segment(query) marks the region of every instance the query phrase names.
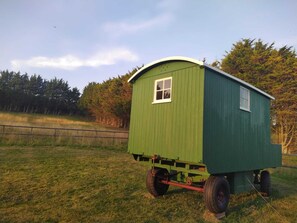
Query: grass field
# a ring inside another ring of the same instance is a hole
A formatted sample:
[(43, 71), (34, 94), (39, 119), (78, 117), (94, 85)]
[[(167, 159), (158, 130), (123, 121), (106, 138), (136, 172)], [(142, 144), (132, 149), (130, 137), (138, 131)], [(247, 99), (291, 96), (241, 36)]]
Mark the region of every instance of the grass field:
[(0, 112), (0, 120), (1, 124), (5, 125), (9, 125), (32, 126), (54, 127), (69, 128), (83, 128), (102, 129), (106, 129), (94, 122), (90, 121), (83, 117), (79, 116), (70, 116), (54, 115), (32, 114), (22, 113), (4, 112)]
[(126, 130), (103, 127), (94, 122), (88, 121), (82, 117), (64, 116), (42, 115), (38, 114), (10, 113), (0, 112), (0, 145), (7, 145), (46, 146), (55, 146), (59, 145), (70, 146), (100, 146), (111, 145), (126, 143), (128, 134)]
[[(122, 149), (116, 148), (82, 148), (60, 147), (0, 147), (0, 222), (148, 222), (208, 222), (213, 220), (205, 209), (202, 194), (195, 192), (172, 187), (166, 195), (156, 199), (147, 192), (145, 186), (145, 178), (147, 167), (138, 163)], [(232, 195), (229, 206), (227, 216), (222, 222), (297, 222), (297, 215), (296, 211), (297, 203), (297, 169), (280, 168), (272, 171), (273, 192), (267, 203), (255, 192), (246, 193), (238, 195)]]
[(297, 155), (293, 156), (283, 155), (283, 165), (292, 166), (296, 166), (297, 168)]

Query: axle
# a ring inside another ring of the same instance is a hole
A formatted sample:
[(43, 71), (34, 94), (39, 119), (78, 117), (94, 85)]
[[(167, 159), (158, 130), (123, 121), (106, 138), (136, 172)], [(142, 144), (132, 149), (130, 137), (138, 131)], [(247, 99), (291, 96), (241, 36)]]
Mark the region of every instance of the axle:
[(205, 191), (204, 190), (203, 188), (193, 186), (180, 183), (170, 181), (166, 180), (161, 180), (161, 183), (165, 184), (179, 187), (187, 189), (196, 191), (201, 192)]

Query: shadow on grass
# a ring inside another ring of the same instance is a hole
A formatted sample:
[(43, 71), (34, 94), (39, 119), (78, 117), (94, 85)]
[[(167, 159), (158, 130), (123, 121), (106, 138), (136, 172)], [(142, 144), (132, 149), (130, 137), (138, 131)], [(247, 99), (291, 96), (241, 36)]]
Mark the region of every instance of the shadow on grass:
[[(226, 213), (226, 221), (228, 222), (232, 219), (240, 220), (249, 216), (253, 219), (255, 218), (255, 213), (259, 216), (263, 214), (267, 211), (272, 215), (276, 210), (280, 211), (277, 204), (281, 201), (288, 198), (288, 196), (296, 196), (297, 194), (296, 182), (297, 170), (287, 170), (281, 167), (281, 170), (276, 170), (272, 171), (272, 192), (270, 197), (263, 197), (259, 194), (260, 186), (256, 185), (257, 192), (254, 188), (251, 192), (247, 192), (233, 195), (232, 194), (230, 199), (229, 206)], [(191, 193), (189, 190), (177, 187), (173, 188), (166, 193), (166, 196), (171, 196), (176, 194)], [(204, 203), (203, 193), (196, 192), (199, 196), (199, 202)]]
[(231, 202), (228, 209), (228, 213), (234, 213), (232, 212), (242, 213), (251, 212), (254, 210), (258, 210), (263, 208), (268, 205), (272, 211), (278, 208), (273, 206), (273, 202), (274, 203), (287, 198), (289, 196), (297, 196), (297, 190), (296, 186), (297, 180), (297, 170), (288, 168), (277, 168), (275, 169), (270, 169), (271, 177), (271, 197), (262, 197), (259, 193), (260, 188), (259, 185), (256, 185), (257, 192), (254, 188), (250, 193), (244, 193), (236, 195), (232, 195)]
[(296, 173), (291, 173), (291, 170), (289, 170), (290, 173), (285, 174), (283, 169), (280, 173), (278, 169), (272, 173), (272, 186), (271, 184), (272, 189), (270, 197), (264, 197), (259, 194), (260, 189), (258, 184), (256, 187), (257, 191), (255, 189), (248, 193), (244, 193), (236, 195), (232, 195), (231, 201), (229, 205), (227, 216), (230, 215), (237, 215), (242, 217), (251, 214), (256, 211), (263, 210), (268, 210), (264, 208), (267, 207), (270, 211), (270, 213), (274, 213), (279, 207), (275, 206), (278, 202), (284, 199), (288, 198), (288, 196), (297, 196), (296, 180), (292, 180), (296, 177), (297, 170)]
[(229, 203), (229, 207), (227, 213), (227, 215), (234, 212), (241, 213), (244, 209), (247, 210), (251, 211), (255, 209), (259, 209), (266, 205), (266, 201), (265, 201), (258, 195), (256, 191), (251, 191), (253, 192), (239, 194), (233, 195), (231, 195), (231, 202)]
[(166, 195), (179, 194), (185, 193), (190, 191), (189, 190), (182, 188), (175, 187), (174, 189), (170, 190), (166, 193)]
[[(234, 215), (245, 215), (251, 213), (252, 211), (260, 209), (267, 205), (267, 202), (261, 198), (259, 194), (255, 191), (253, 191), (246, 193), (242, 193), (234, 195), (231, 195), (230, 201), (229, 202), (229, 206), (227, 210), (226, 215), (227, 216), (231, 214)], [(192, 191), (182, 188), (178, 188), (170, 190), (165, 194), (169, 196), (176, 194), (190, 193)], [(273, 190), (272, 197), (270, 198), (266, 198), (266, 199), (269, 203), (271, 199), (276, 200), (279, 196), (279, 194), (277, 190)], [(198, 200), (204, 204), (203, 193), (196, 192), (199, 197)]]

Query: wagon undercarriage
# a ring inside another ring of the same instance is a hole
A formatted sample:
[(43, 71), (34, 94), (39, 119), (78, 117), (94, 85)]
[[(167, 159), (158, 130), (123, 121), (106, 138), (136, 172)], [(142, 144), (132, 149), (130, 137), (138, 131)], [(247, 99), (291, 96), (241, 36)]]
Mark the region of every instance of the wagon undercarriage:
[(260, 190), (264, 195), (269, 196), (270, 194), (270, 176), (268, 171), (262, 171), (260, 174), (260, 170), (219, 174), (209, 174), (205, 165), (201, 164), (193, 164), (167, 159), (163, 159), (157, 156), (149, 157), (145, 157), (141, 155), (134, 155), (134, 158), (139, 161), (145, 162), (151, 166), (147, 173), (146, 184), (148, 191), (155, 197), (164, 195), (167, 191), (170, 185), (195, 191), (204, 193), (204, 200), (207, 208), (214, 213), (222, 213), (227, 209), (230, 195), (231, 194), (252, 190), (258, 183), (260, 186)]

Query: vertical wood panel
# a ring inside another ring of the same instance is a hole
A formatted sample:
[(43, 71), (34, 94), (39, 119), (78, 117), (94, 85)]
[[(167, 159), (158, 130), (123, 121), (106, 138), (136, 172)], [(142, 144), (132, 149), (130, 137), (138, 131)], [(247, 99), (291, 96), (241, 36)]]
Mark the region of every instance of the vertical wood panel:
[[(197, 65), (187, 62), (174, 62), (168, 62), (153, 68), (141, 76), (133, 85), (133, 93), (131, 117), (129, 136), (129, 153), (142, 154), (149, 156), (156, 154), (169, 159), (176, 159), (189, 162), (197, 163), (202, 161), (202, 141), (203, 115), (198, 113), (203, 113), (203, 92), (204, 76), (203, 69)], [(172, 76), (172, 99), (171, 103), (152, 104), (154, 92), (154, 84), (155, 80)]]
[(243, 171), (267, 168), (281, 165), (280, 160), (281, 157), (278, 149), (270, 143), (270, 99), (249, 88), (251, 101), (250, 108), (250, 112), (244, 111), (240, 109), (240, 83), (227, 78), (213, 71), (206, 69), (205, 76), (204, 121), (204, 140), (203, 160), (206, 165), (210, 173), (223, 173)]

